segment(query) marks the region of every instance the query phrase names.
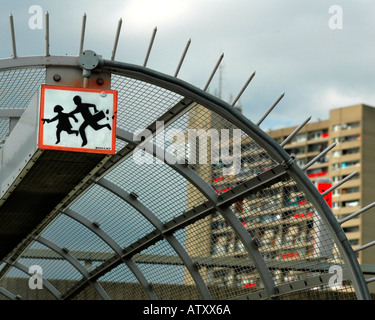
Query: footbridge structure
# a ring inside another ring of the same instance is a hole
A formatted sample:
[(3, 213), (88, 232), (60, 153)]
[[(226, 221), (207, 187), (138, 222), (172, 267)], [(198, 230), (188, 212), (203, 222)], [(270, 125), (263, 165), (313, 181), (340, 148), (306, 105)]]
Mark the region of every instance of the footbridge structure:
[(190, 44), (189, 39), (173, 76), (146, 67), (156, 33), (155, 28), (142, 66), (115, 60), (121, 20), (118, 27), (111, 58), (105, 60), (99, 51), (84, 50), (85, 15), (82, 24), (82, 34), (78, 56), (54, 56), (49, 54), (49, 30), (46, 28), (46, 52), (39, 56), (18, 56), (11, 15), (12, 57), (0, 59), (0, 132), (1, 148), (0, 191), (0, 299), (190, 299), (194, 300), (225, 299), (371, 299), (367, 285), (373, 279), (366, 279), (357, 260), (356, 251), (365, 250), (366, 245), (354, 251), (330, 207), (329, 198), (333, 190), (355, 174), (334, 185), (329, 181), (321, 181), (323, 189), (310, 181), (305, 171), (335, 146), (329, 147), (303, 167), (298, 166), (296, 156), (287, 153), (284, 148), (307, 122), (309, 118), (282, 142), (275, 141), (260, 127), (263, 121), (282, 99), (283, 93), (270, 108), (265, 108), (262, 119), (247, 119), (235, 105), (255, 75), (251, 75), (231, 104), (207, 92), (222, 59), (221, 55), (203, 89), (183, 81), (178, 76)]

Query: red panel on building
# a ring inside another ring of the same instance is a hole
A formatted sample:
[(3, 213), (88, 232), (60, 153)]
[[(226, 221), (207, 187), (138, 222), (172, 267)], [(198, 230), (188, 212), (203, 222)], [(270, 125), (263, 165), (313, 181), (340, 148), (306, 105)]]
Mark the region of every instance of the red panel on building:
[[(317, 182), (317, 188), (320, 193), (322, 193), (326, 191), (327, 190), (332, 187), (332, 183), (324, 182)], [(329, 192), (324, 198), (328, 204), (331, 209), (332, 207), (332, 192)]]

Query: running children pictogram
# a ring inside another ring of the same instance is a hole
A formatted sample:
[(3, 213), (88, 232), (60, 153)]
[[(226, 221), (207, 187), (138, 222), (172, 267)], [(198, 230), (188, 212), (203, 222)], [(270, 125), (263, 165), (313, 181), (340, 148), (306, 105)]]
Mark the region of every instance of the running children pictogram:
[(41, 89), (40, 106), (39, 149), (50, 149), (83, 152), (104, 153), (113, 154), (115, 150), (117, 107), (117, 91), (53, 86), (51, 85), (42, 85)]

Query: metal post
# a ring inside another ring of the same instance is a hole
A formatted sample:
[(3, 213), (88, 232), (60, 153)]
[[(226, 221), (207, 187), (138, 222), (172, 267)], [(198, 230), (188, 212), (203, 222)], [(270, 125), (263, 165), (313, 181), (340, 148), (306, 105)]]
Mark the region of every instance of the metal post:
[(370, 204), (356, 212), (338, 221), (340, 225), (347, 221), (348, 221), (357, 216), (361, 214), (375, 206), (375, 202), (374, 202)]
[(15, 33), (14, 28), (13, 15), (11, 14), (9, 15), (10, 21), (11, 37), (12, 43), (13, 59), (17, 58), (16, 46)]
[(255, 75), (256, 72), (254, 71), (250, 77), (244, 85), (232, 103), (232, 106), (235, 106), (238, 101), (245, 90)]
[(45, 54), (46, 56), (50, 56), (49, 49), (50, 44), (49, 41), (49, 15), (48, 10), (45, 14), (46, 23), (45, 28), (46, 26), (45, 37), (45, 42), (46, 50)]
[(285, 146), (288, 142), (292, 140), (294, 137), (306, 124), (308, 122), (311, 120), (311, 116), (310, 116), (291, 133), (280, 145), (281, 147)]
[(268, 115), (276, 106), (283, 97), (284, 97), (285, 93), (282, 93), (279, 97), (272, 105), (267, 111), (261, 119), (257, 122), (257, 126), (261, 126), (260, 125)]
[(358, 174), (357, 170), (356, 172), (354, 172), (349, 175), (333, 186), (324, 192), (322, 194), (323, 197), (329, 193), (334, 190), (341, 185), (350, 179), (357, 174)]
[(336, 146), (336, 143), (334, 143), (332, 144), (324, 150), (318, 155), (311, 160), (310, 162), (305, 165), (302, 169), (304, 171), (310, 167), (312, 165), (324, 155), (327, 153)]
[(116, 35), (113, 48), (111, 58), (112, 62), (114, 60), (116, 52), (119, 39), (120, 31), (121, 31), (122, 19), (120, 19), (118, 23), (116, 34)]
[(84, 13), (82, 21), (81, 35), (80, 39), (80, 43), (78, 55), (81, 55), (83, 51), (84, 40), (86, 24), (86, 13)]
[(186, 45), (182, 55), (180, 59), (179, 63), (175, 72), (174, 77), (178, 77), (177, 76), (179, 72), (186, 55), (187, 52), (191, 42), (191, 39), (189, 39)]
[(153, 44), (156, 34), (157, 30), (157, 27), (155, 27), (153, 31), (151, 39), (149, 45), (146, 55), (143, 65), (143, 67), (146, 67), (150, 54)]
[(203, 89), (205, 91), (206, 91), (218, 68), (224, 56), (224, 53), (222, 53), (213, 70), (206, 84)]

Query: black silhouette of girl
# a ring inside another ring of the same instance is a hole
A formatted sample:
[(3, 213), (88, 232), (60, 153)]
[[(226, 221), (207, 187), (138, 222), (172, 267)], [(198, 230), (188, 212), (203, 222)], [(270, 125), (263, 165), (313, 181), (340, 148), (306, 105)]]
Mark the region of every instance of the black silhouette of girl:
[[(84, 120), (84, 122), (80, 125), (79, 130), (82, 140), (82, 147), (87, 144), (87, 140), (85, 130), (87, 126), (91, 126), (96, 131), (106, 127), (111, 131), (111, 126), (108, 124), (101, 125), (97, 122), (106, 117), (103, 111), (98, 112), (97, 108), (95, 104), (83, 103), (81, 97), (77, 95), (72, 99), (77, 106), (75, 110), (71, 111), (68, 115), (72, 116), (77, 113), (81, 113)], [(88, 108), (93, 108), (95, 113), (96, 114), (92, 114)]]
[(69, 118), (71, 117), (76, 121), (74, 122), (78, 122), (77, 118), (72, 114), (63, 113), (63, 107), (60, 105), (56, 105), (54, 108), (54, 113), (58, 113), (54, 118), (50, 119), (42, 119), (44, 125), (45, 122), (49, 123), (58, 120), (56, 135), (57, 139), (56, 143), (57, 145), (60, 141), (60, 135), (62, 131), (66, 131), (69, 134), (76, 134), (77, 137), (78, 135), (78, 131), (76, 130), (71, 130), (72, 126)]

